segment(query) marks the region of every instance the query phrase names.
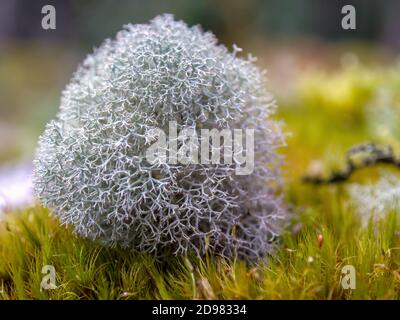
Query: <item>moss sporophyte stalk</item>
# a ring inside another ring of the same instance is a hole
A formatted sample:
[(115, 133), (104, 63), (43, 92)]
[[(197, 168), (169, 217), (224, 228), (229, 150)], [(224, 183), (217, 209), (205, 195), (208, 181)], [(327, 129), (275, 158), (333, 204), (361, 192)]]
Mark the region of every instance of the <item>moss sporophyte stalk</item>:
[[(255, 65), (252, 57), (245, 59), (236, 55), (240, 50), (236, 46), (232, 52), (219, 43), (212, 33), (203, 31), (199, 26), (189, 27), (183, 22), (174, 20), (171, 15), (161, 15), (146, 24), (125, 26), (113, 40), (107, 40), (83, 61), (62, 94), (60, 109), (55, 119), (49, 123), (40, 139), (34, 163), (34, 187), (37, 198), (56, 215), (63, 224), (71, 225), (78, 235), (99, 241), (105, 246), (118, 246), (152, 254), (160, 259), (169, 255), (192, 253), (202, 256), (208, 251), (227, 257), (237, 256), (249, 262), (274, 253), (276, 242), (288, 217), (287, 211), (274, 187), (281, 183), (279, 168), (281, 160), (276, 151), (284, 141), (279, 124), (269, 117), (275, 110), (275, 102), (266, 89), (265, 74)], [(148, 159), (148, 151), (155, 151), (159, 155), (163, 148), (150, 149), (158, 138), (157, 132), (169, 132), (170, 123), (175, 123), (178, 134), (176, 142), (178, 161), (162, 161), (164, 157)], [(207, 139), (190, 140), (189, 145), (179, 137), (183, 129), (191, 133), (190, 137), (202, 137), (202, 129), (219, 134), (225, 141), (216, 147), (225, 156), (218, 160), (212, 150), (198, 157), (199, 161), (179, 161), (189, 154), (189, 160)], [(251, 166), (245, 174), (238, 174), (237, 167), (245, 167), (246, 160)], [(235, 129), (243, 132), (241, 139), (235, 139)], [(246, 132), (252, 132), (248, 140)]]

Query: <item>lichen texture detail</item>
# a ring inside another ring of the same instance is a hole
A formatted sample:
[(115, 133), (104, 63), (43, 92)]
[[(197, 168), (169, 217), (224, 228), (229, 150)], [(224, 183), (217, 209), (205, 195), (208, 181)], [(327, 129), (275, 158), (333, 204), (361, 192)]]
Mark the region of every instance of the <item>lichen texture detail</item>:
[[(99, 241), (106, 246), (118, 246), (152, 254), (161, 259), (166, 256), (193, 253), (202, 256), (207, 251), (227, 257), (238, 257), (251, 262), (274, 252), (276, 241), (287, 218), (286, 209), (275, 189), (281, 183), (279, 168), (281, 161), (276, 151), (284, 142), (279, 123), (269, 118), (275, 109), (274, 100), (266, 90), (265, 74), (254, 64), (254, 57), (242, 58), (237, 55), (240, 49), (235, 46), (232, 52), (218, 43), (216, 37), (197, 26), (191, 27), (169, 15), (160, 15), (147, 24), (127, 25), (111, 40), (107, 40), (85, 59), (62, 94), (60, 109), (55, 119), (49, 123), (40, 139), (34, 163), (34, 187), (36, 196), (44, 206), (50, 208), (63, 224), (71, 225), (77, 234)], [(176, 122), (178, 129), (193, 128), (198, 132), (202, 129), (254, 129), (254, 171), (248, 175), (235, 175), (235, 164), (191, 164), (149, 163), (145, 156), (146, 150), (153, 140), (154, 127), (167, 131), (171, 121)]]

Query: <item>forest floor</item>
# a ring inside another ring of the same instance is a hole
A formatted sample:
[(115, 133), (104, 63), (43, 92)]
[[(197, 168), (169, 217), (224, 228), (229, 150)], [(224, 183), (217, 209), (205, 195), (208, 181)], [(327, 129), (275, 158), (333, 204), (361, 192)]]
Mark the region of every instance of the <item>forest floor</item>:
[[(368, 112), (369, 105), (380, 105), (378, 87), (385, 86), (397, 94), (400, 82), (398, 74), (392, 78), (389, 70), (369, 70), (357, 67), (329, 76), (311, 74), (303, 79), (292, 99), (279, 101), (280, 107), (277, 117), (285, 122), (284, 130), (289, 133), (286, 147), (281, 150), (286, 160), (283, 169), (286, 182), (282, 191), (293, 216), (292, 224), (282, 235), (277, 253), (253, 266), (237, 260), (230, 261), (209, 255), (203, 259), (191, 257), (171, 257), (161, 265), (150, 256), (117, 249), (106, 249), (97, 244), (74, 235), (71, 229), (61, 226), (49, 212), (38, 205), (8, 213), (0, 223), (0, 299), (297, 299), (400, 299), (400, 224), (397, 206), (392, 204), (380, 209), (379, 219), (362, 206), (375, 199), (365, 198), (363, 203), (352, 198), (351, 186), (370, 185), (379, 180), (383, 172), (397, 178), (398, 172), (387, 165), (359, 170), (346, 181), (327, 185), (315, 185), (303, 182), (302, 177), (306, 174), (326, 174), (344, 167), (346, 151), (352, 146), (364, 142), (387, 143), (399, 150), (392, 135), (377, 135), (373, 120)], [(55, 267), (55, 288), (47, 290), (42, 288), (41, 284), (45, 275), (42, 269), (46, 264)], [(349, 289), (343, 278), (343, 266), (354, 266), (355, 278)], [(396, 95), (393, 104), (399, 106)]]

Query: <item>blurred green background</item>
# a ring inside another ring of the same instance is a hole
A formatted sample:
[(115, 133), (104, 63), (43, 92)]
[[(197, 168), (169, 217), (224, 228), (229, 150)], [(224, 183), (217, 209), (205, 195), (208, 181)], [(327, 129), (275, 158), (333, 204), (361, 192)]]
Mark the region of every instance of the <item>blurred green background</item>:
[[(400, 2), (395, 0), (374, 1), (370, 0), (335, 1), (305, 0), (200, 0), (196, 1), (178, 0), (171, 1), (151, 0), (50, 1), (0, 0), (0, 163), (14, 162), (18, 159), (29, 161), (32, 157), (38, 137), (43, 130), (46, 122), (56, 114), (61, 93), (80, 61), (106, 38), (111, 37), (126, 23), (143, 23), (161, 13), (172, 13), (190, 25), (199, 24), (215, 33), (222, 43), (230, 47), (235, 43), (244, 49), (243, 54), (251, 53), (259, 58), (258, 65), (268, 69), (269, 89), (275, 96), (280, 107), (278, 116), (287, 122), (286, 129), (292, 133), (288, 141), (289, 147), (285, 152), (288, 159), (289, 176), (299, 176), (309, 169), (310, 162), (315, 170), (320, 159), (332, 165), (341, 160), (331, 154), (338, 154), (354, 143), (379, 139), (386, 134), (386, 138), (393, 133), (387, 128), (382, 131), (370, 116), (371, 105), (389, 104), (389, 111), (385, 113), (393, 121), (392, 107), (397, 105), (399, 80), (397, 63), (400, 46), (400, 21), (396, 15), (400, 8)], [(347, 3), (356, 7), (356, 30), (343, 30), (341, 26), (341, 9)], [(44, 30), (41, 26), (42, 15), (41, 10), (45, 4), (52, 4), (56, 9), (56, 30)], [(301, 142), (302, 148), (295, 148)]]
[[(106, 38), (111, 37), (126, 23), (143, 23), (160, 13), (169, 12), (191, 25), (200, 23), (204, 29), (213, 31), (223, 44), (230, 46), (234, 43), (245, 49), (244, 54), (251, 52), (259, 58), (259, 65), (269, 70), (270, 88), (282, 106), (289, 104), (296, 92), (300, 79), (307, 78), (311, 69), (330, 72), (359, 61), (367, 65), (385, 65), (392, 64), (400, 47), (400, 22), (396, 15), (400, 8), (400, 2), (395, 0), (376, 1), (370, 0), (344, 1), (296, 0), (215, 0), (194, 1), (180, 0), (169, 1), (149, 0), (145, 1), (133, 0), (113, 1), (109, 0), (69, 1), (58, 1), (0, 0), (0, 162), (22, 158), (31, 158), (38, 135), (42, 132), (44, 125), (57, 111), (61, 91), (83, 57)], [(341, 9), (344, 4), (353, 4), (357, 11), (357, 30), (343, 30), (341, 26)], [(41, 9), (47, 3), (56, 7), (56, 30), (43, 30), (41, 26), (42, 14)], [(343, 90), (343, 84), (333, 83), (337, 90)], [(309, 91), (317, 89), (302, 88)], [(319, 85), (317, 79), (313, 85)]]

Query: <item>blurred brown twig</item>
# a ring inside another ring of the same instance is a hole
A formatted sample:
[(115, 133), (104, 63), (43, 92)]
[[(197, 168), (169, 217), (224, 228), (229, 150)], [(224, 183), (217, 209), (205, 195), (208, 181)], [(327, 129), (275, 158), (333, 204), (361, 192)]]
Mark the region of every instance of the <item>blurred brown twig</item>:
[[(354, 146), (347, 152), (346, 159), (346, 168), (340, 171), (334, 171), (326, 177), (319, 175), (307, 175), (302, 178), (303, 182), (309, 183), (317, 185), (324, 184), (330, 184), (339, 183), (347, 181), (354, 172), (362, 168), (378, 164), (391, 164), (400, 168), (400, 159), (396, 158), (392, 148), (390, 145), (379, 146), (372, 143), (367, 143)], [(356, 157), (361, 155), (366, 154), (361, 160), (357, 162)]]

